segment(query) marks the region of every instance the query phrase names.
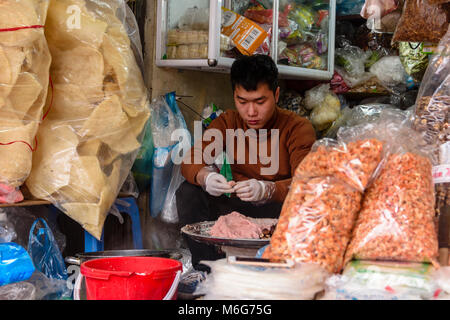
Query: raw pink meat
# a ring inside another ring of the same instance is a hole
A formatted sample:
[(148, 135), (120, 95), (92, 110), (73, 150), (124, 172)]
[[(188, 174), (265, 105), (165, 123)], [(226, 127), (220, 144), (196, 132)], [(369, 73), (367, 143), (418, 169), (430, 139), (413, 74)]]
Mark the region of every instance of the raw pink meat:
[(259, 239), (263, 229), (268, 228), (270, 229), (271, 225), (266, 225), (259, 223), (255, 222), (254, 219), (245, 216), (235, 211), (227, 215), (221, 216), (213, 226), (210, 231), (210, 235), (214, 237), (220, 238), (239, 239)]

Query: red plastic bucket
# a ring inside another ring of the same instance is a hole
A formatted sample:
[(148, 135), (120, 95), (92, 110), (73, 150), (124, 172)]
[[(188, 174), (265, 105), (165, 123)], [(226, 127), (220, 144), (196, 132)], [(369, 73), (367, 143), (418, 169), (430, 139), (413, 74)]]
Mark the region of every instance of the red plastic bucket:
[(80, 270), (85, 279), (86, 291), (87, 300), (175, 300), (177, 296), (177, 289), (182, 269), (182, 262), (172, 259), (153, 257), (118, 257), (92, 260), (82, 263)]

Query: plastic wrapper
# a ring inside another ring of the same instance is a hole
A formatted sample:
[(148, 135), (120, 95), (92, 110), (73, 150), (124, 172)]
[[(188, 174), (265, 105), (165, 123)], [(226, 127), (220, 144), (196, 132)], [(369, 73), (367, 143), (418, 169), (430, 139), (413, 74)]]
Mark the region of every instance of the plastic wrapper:
[(5, 204), (23, 201), (23, 196), (18, 189), (26, 180), (31, 171), (33, 152), (37, 149), (36, 135), (39, 125), (44, 115), (44, 110), (49, 84), (49, 73), (51, 58), (44, 32), (44, 25), (46, 18), (49, 1), (27, 0), (5, 0), (0, 3), (0, 140), (0, 202)]
[(49, 278), (53, 279), (66, 280), (68, 276), (63, 257), (62, 256), (52, 232), (50, 228), (44, 219), (38, 218), (33, 224), (30, 231), (27, 250), (37, 270), (45, 274)]
[(208, 58), (208, 51), (209, 33), (208, 31), (188, 30), (173, 29), (168, 31), (167, 42), (168, 42), (167, 53), (167, 59), (204, 59)]
[(350, 88), (354, 88), (360, 86), (358, 85), (362, 85), (374, 77), (374, 75), (369, 72), (364, 72), (360, 74), (357, 76), (353, 76), (348, 73), (342, 68), (338, 66), (335, 66), (335, 70), (343, 79), (346, 85)]
[(369, 51), (364, 51), (358, 47), (354, 46), (346, 46), (342, 48), (337, 48), (335, 52), (335, 61), (336, 65), (343, 67), (346, 72), (350, 75), (356, 77), (364, 73), (365, 71), (365, 63), (368, 58), (373, 54)]
[(2, 209), (0, 209), (0, 243), (6, 243), (11, 242), (16, 239), (17, 235), (15, 231), (14, 226), (11, 222), (8, 221), (8, 218), (6, 212)]
[(439, 296), (442, 291), (434, 280), (432, 276), (434, 268), (429, 264), (391, 262), (361, 261), (354, 261), (345, 268), (342, 275), (335, 275), (326, 280), (326, 292), (323, 299), (328, 300), (412, 300), (433, 299)]
[(394, 42), (402, 41), (407, 42), (424, 42), (439, 43), (440, 39), (444, 36), (447, 31), (449, 25), (450, 11), (446, 4), (442, 5), (436, 4), (431, 4), (426, 0), (406, 0), (403, 9), (403, 13), (398, 24), (393, 37)]
[(267, 32), (260, 26), (256, 23), (222, 6), (222, 23), (221, 34), (228, 36), (242, 54), (247, 55), (252, 55), (263, 43), (268, 36)]
[[(62, 0), (51, 2), (46, 23), (46, 35), (52, 56), (51, 76), (53, 81), (53, 103), (47, 117), (40, 126), (38, 134), (39, 147), (34, 154), (32, 171), (26, 184), (34, 197), (50, 201), (95, 237), (100, 239), (107, 214), (130, 171), (141, 145), (145, 126), (150, 115), (147, 92), (140, 67), (143, 63), (138, 29), (132, 12), (123, 0), (104, 1), (100, 0)], [(77, 6), (80, 10), (80, 29), (66, 22), (70, 19), (69, 6)]]
[(24, 248), (17, 244), (13, 243), (2, 243), (0, 246), (0, 287), (9, 284), (23, 281), (29, 279), (35, 270), (32, 260), (27, 252)]
[(301, 177), (320, 177), (333, 176), (362, 192), (364, 191), (372, 180), (377, 168), (383, 157), (383, 142), (376, 139), (364, 139), (353, 141), (344, 142), (341, 138), (338, 141), (330, 139), (322, 139), (315, 143), (311, 151), (304, 159), (296, 169), (295, 175)]
[(321, 131), (326, 129), (338, 118), (340, 114), (341, 104), (339, 99), (334, 92), (330, 90), (330, 84), (324, 84), (315, 87), (305, 93), (305, 97), (304, 104), (307, 110), (311, 110), (310, 119), (317, 131)]
[(341, 115), (326, 132), (325, 135), (326, 138), (336, 139), (338, 131), (341, 127), (350, 127), (360, 125), (367, 123), (371, 123), (375, 122), (379, 119), (383, 109), (390, 108), (394, 108), (394, 105), (384, 104), (366, 104), (364, 105), (359, 105), (352, 108), (347, 107), (342, 110)]
[(27, 283), (33, 285), (35, 289), (35, 300), (72, 300), (72, 295), (73, 291), (68, 285), (68, 281), (59, 279), (51, 278), (48, 277), (44, 274), (36, 270), (26, 282)]
[(340, 94), (348, 92), (350, 89), (346, 83), (345, 82), (343, 77), (336, 71), (334, 71), (333, 77), (330, 82), (330, 87), (332, 91), (336, 94)]
[(0, 287), (0, 301), (29, 300), (35, 300), (36, 292), (36, 288), (32, 284), (25, 282), (20, 282), (11, 284)]
[(274, 233), (271, 238), (270, 245), (263, 254), (263, 258), (274, 259), (290, 259), (300, 263), (316, 263), (331, 273), (339, 273), (342, 269), (344, 256), (359, 209), (362, 196), (357, 190), (331, 177), (322, 177), (307, 179), (298, 178), (298, 173), (293, 179), (290, 190), (284, 204)]
[(406, 84), (408, 75), (405, 70), (403, 66), (399, 56), (387, 56), (382, 58), (371, 66), (370, 73), (374, 74), (378, 79), (381, 83), (384, 86), (388, 89), (392, 90), (397, 87), (404, 87), (406, 92)]
[(399, 45), (400, 59), (405, 69), (406, 73), (412, 76), (416, 80), (420, 82), (428, 66), (428, 55), (423, 52), (423, 43), (400, 42)]
[(176, 202), (175, 193), (179, 186), (184, 180), (183, 176), (180, 173), (179, 164), (174, 164), (174, 156), (179, 155), (180, 150), (184, 150), (185, 144), (191, 145), (190, 137), (184, 137), (182, 142), (172, 140), (172, 134), (175, 130), (182, 129), (187, 133), (187, 127), (183, 116), (177, 105), (175, 92), (172, 92), (154, 100), (151, 106), (152, 112), (151, 125), (155, 149), (153, 157), (153, 166), (151, 186), (151, 216), (157, 218), (162, 211), (167, 221), (175, 222), (178, 218), (176, 210)]
[(432, 165), (430, 159), (419, 152), (415, 152), (414, 147), (418, 148), (417, 142), (421, 136), (414, 135), (412, 130), (405, 130), (405, 135), (398, 134), (397, 141), (403, 141), (410, 146), (400, 146), (397, 150), (393, 147), (383, 166), (379, 175), (365, 193), (364, 201), (352, 236), (352, 240), (346, 253), (346, 262), (352, 259), (391, 260), (415, 262), (430, 262), (437, 263), (438, 249), (438, 243), (434, 207), (435, 202), (432, 175)]
[(256, 267), (233, 264), (228, 263), (225, 259), (215, 261), (202, 261), (202, 263), (208, 265), (211, 269), (211, 273), (197, 287), (195, 294), (205, 295), (201, 299), (208, 300), (313, 300), (316, 294), (323, 290), (325, 281), (329, 274), (322, 268), (313, 264), (297, 264), (292, 269)]

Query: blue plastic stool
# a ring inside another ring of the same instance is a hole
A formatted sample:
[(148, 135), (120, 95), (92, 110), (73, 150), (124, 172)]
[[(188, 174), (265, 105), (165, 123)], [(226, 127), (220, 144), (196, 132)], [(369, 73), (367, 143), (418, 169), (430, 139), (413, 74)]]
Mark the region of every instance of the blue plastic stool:
[[(139, 209), (137, 205), (136, 200), (133, 196), (128, 198), (118, 198), (122, 201), (127, 203), (123, 205), (117, 202), (117, 200), (115, 204), (120, 213), (124, 213), (128, 214), (131, 218), (132, 222), (132, 229), (134, 248), (137, 249), (143, 249), (143, 243), (139, 212)], [(104, 250), (104, 231), (102, 234), (101, 241), (99, 241), (89, 233), (85, 230), (85, 252), (96, 252)]]

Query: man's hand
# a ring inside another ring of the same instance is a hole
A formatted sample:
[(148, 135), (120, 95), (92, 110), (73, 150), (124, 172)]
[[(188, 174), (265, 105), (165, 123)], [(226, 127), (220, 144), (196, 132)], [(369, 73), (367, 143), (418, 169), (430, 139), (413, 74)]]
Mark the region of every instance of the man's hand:
[(214, 172), (208, 174), (205, 180), (205, 189), (210, 195), (218, 197), (224, 194), (229, 193), (233, 193), (234, 191), (233, 187), (231, 186), (235, 183), (231, 181), (229, 183), (226, 178), (222, 175), (218, 173)]
[(265, 200), (265, 184), (263, 181), (259, 181), (255, 179), (245, 181), (237, 182), (237, 183), (234, 189), (238, 197), (243, 201), (253, 202), (257, 202)]

